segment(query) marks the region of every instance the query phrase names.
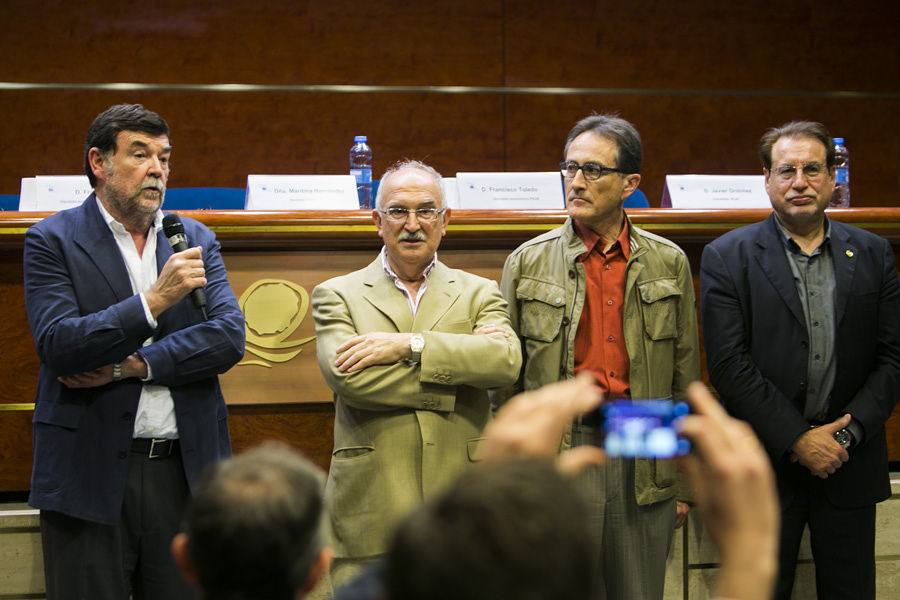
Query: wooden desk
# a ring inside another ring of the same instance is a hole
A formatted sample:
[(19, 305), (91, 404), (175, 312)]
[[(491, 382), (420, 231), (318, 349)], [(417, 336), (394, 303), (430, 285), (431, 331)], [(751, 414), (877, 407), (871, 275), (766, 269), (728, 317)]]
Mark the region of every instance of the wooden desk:
[[(333, 410), (330, 391), (321, 377), (315, 360), (314, 329), (304, 297), (322, 280), (363, 267), (372, 260), (382, 245), (368, 212), (299, 212), (187, 211), (180, 213), (200, 220), (217, 232), (231, 283), (248, 319), (248, 348), (245, 359), (222, 377), (222, 386), (229, 405), (231, 430), (236, 451), (268, 438), (282, 439), (307, 452), (320, 466), (328, 467), (332, 443)], [(3, 358), (0, 369), (0, 493), (28, 489), (31, 460), (31, 414), (38, 364), (25, 314), (22, 277), (22, 248), (25, 229), (47, 215), (43, 213), (0, 213), (0, 330)], [(499, 281), (504, 258), (517, 245), (564, 222), (565, 211), (458, 211), (454, 211), (439, 253), (443, 262)], [(688, 210), (636, 209), (628, 211), (635, 224), (677, 242), (689, 254), (696, 286), (702, 246), (728, 230), (764, 219), (769, 211), (755, 210), (708, 211)], [(830, 217), (868, 229), (890, 240), (897, 254), (900, 249), (900, 208), (829, 210)], [(900, 462), (900, 417), (896, 411), (888, 426), (890, 460)]]

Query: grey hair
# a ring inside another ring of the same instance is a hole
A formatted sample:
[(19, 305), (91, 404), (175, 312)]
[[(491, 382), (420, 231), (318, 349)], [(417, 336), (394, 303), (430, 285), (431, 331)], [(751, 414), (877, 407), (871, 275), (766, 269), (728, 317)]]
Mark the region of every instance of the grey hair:
[(432, 177), (437, 185), (441, 196), (440, 200), (441, 208), (444, 208), (444, 204), (443, 193), (441, 185), (442, 177), (438, 171), (432, 167), (418, 160), (410, 159), (404, 159), (391, 164), (382, 176), (376, 195), (375, 206), (377, 209), (381, 204), (382, 192), (384, 185), (388, 178), (400, 171), (411, 169), (422, 171)]

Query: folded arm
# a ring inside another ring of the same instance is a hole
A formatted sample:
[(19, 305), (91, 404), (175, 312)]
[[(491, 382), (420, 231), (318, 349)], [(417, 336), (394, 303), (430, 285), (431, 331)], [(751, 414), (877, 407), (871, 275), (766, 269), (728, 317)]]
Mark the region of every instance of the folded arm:
[[(329, 386), (351, 406), (373, 410), (388, 410), (401, 407), (453, 410), (457, 385), (485, 388), (507, 384), (517, 376), (521, 359), (517, 339), (512, 335), (505, 309), (505, 303), (496, 290), (483, 294), (473, 302), (471, 329), (465, 332), (450, 332), (437, 330), (421, 331), (425, 341), (421, 364), (410, 363), (409, 333), (395, 332), (360, 332), (341, 293), (321, 284), (313, 290), (311, 301), (317, 336), (317, 355), (320, 368)], [(500, 329), (506, 335), (497, 335)]]

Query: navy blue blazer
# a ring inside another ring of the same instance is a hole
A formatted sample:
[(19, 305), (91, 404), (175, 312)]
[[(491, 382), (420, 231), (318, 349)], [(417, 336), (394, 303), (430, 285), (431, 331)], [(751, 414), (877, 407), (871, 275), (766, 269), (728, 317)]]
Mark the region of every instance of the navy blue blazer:
[[(773, 212), (765, 221), (730, 232), (704, 247), (700, 273), (702, 322), (709, 377), (730, 413), (749, 422), (762, 440), (773, 461), (783, 502), (790, 497), (792, 484), (810, 471), (788, 459), (793, 442), (810, 427), (803, 415), (808, 364), (808, 334), (801, 304)], [(865, 437), (849, 450), (850, 460), (824, 481), (827, 496), (834, 505), (847, 508), (879, 502), (890, 495), (885, 425), (900, 395), (900, 288), (892, 249), (885, 239), (866, 231), (830, 219), (830, 246), (835, 268), (836, 377), (828, 405), (828, 421), (849, 412), (863, 427)]]
[[(182, 218), (189, 244), (202, 246), (206, 273), (207, 323), (187, 297), (160, 315), (156, 331), (148, 324), (139, 296), (133, 293), (122, 255), (91, 194), (82, 205), (48, 217), (26, 231), (24, 250), (25, 306), (41, 365), (35, 403), (33, 447), (34, 462), (29, 503), (36, 508), (57, 511), (86, 520), (113, 525), (120, 520), (134, 420), (142, 383), (134, 377), (95, 388), (69, 389), (56, 379), (118, 362), (138, 350), (149, 366), (155, 383), (169, 387), (173, 398), (186, 477), (192, 487), (206, 464), (231, 454), (226, 408), (217, 377), (242, 358), (244, 347), (244, 319), (229, 284), (214, 233), (194, 219)], [(157, 266), (160, 271), (173, 251), (161, 231), (157, 240)], [(153, 335), (155, 342), (142, 348), (143, 341)]]

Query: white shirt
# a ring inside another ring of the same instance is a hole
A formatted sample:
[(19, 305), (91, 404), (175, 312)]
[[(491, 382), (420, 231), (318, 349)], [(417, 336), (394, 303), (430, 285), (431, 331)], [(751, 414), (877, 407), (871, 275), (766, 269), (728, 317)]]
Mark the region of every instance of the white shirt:
[[(143, 293), (155, 283), (158, 277), (156, 255), (158, 233), (162, 227), (162, 212), (158, 210), (148, 233), (142, 256), (139, 256), (131, 234), (105, 208), (98, 198), (97, 201), (99, 209), (116, 242), (126, 266), (133, 292), (140, 296), (148, 324), (156, 330), (157, 324), (150, 311), (149, 306)], [(133, 438), (162, 438), (173, 439), (178, 437), (173, 398), (168, 387), (144, 383), (142, 389), (134, 424)], [(155, 340), (151, 337), (144, 341), (143, 346), (147, 346)], [(148, 366), (148, 381), (152, 377)]]
[(437, 253), (435, 253), (431, 262), (426, 268), (423, 273), (423, 282), (419, 288), (415, 298), (412, 297), (408, 290), (403, 284), (390, 266), (386, 254), (386, 248), (383, 246), (381, 254), (382, 265), (386, 275), (391, 279), (396, 287), (403, 293), (407, 300), (413, 316), (415, 316), (419, 302), (426, 290), (427, 284), (427, 277), (433, 269), (437, 261)]

